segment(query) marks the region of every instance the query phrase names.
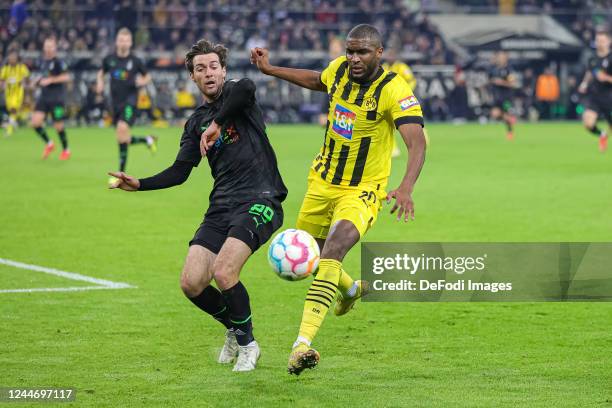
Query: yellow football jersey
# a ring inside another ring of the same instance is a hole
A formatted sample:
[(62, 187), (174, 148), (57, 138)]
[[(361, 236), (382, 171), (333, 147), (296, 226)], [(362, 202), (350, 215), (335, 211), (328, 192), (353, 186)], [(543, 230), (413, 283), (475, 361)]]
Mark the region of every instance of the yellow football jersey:
[(415, 90), (417, 81), (411, 68), (406, 64), (398, 60), (391, 64), (387, 63), (383, 64), (383, 68), (389, 71), (397, 73), (399, 75), (407, 82), (411, 89)]
[(24, 91), (22, 81), (30, 75), (30, 71), (24, 63), (19, 63), (15, 65), (4, 65), (0, 70), (0, 80), (5, 81), (5, 88), (6, 98), (22, 96)]
[(364, 184), (378, 185), (384, 189), (391, 169), (391, 156), (394, 128), (406, 123), (424, 124), (419, 102), (406, 82), (397, 74), (385, 70), (381, 67), (375, 77), (368, 83), (359, 84), (350, 80), (348, 76), (348, 63), (345, 56), (334, 59), (321, 74), (321, 81), (327, 88), (329, 100), (329, 110), (324, 144), (312, 165), (312, 170), (320, 175), (321, 179), (335, 185), (355, 187)]

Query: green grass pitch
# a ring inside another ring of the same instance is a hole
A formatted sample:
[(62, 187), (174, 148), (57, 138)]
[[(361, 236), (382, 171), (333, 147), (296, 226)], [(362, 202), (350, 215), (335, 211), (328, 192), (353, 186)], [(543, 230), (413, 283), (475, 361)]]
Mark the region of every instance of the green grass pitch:
[[(117, 147), (112, 129), (68, 128), (73, 158), (60, 163), (57, 150), (48, 161), (39, 160), (43, 145), (31, 129), (20, 129), (14, 136), (0, 140), (0, 257), (138, 286), (134, 289), (62, 292), (0, 293), (0, 387), (76, 387), (76, 406), (274, 407), (362, 406), (515, 407), (612, 407), (612, 305), (608, 303), (458, 303), (361, 303), (346, 317), (329, 315), (314, 344), (322, 356), (320, 367), (297, 378), (286, 375), (286, 359), (296, 335), (308, 282), (289, 283), (274, 277), (261, 250), (248, 261), (242, 276), (252, 299), (255, 332), (263, 352), (257, 371), (240, 375), (214, 362), (224, 336), (221, 326), (192, 306), (181, 294), (178, 280), (188, 243), (207, 208), (211, 179), (207, 163), (202, 163), (183, 186), (159, 192), (128, 193), (106, 189), (106, 171), (116, 169)], [(430, 144), (425, 165), (414, 194), (416, 222), (396, 223), (385, 207), (365, 241), (485, 241), (536, 242), (612, 240), (612, 152), (599, 154), (596, 141), (576, 123), (518, 124), (514, 142), (506, 141), (503, 125), (428, 125)], [(293, 227), (305, 188), (308, 166), (322, 142), (322, 130), (314, 126), (270, 126), (269, 131), (289, 193), (285, 204), (285, 228)], [(181, 129), (155, 130), (161, 137), (159, 154), (153, 156), (141, 145), (129, 149), (128, 174), (148, 177), (174, 161)], [(91, 285), (0, 264), (0, 289), (41, 288)], [(394, 161), (390, 187), (395, 187), (404, 173), (406, 154)], [(344, 264), (355, 276), (359, 270), (359, 248), (355, 248)], [(137, 135), (149, 129), (135, 129)]]

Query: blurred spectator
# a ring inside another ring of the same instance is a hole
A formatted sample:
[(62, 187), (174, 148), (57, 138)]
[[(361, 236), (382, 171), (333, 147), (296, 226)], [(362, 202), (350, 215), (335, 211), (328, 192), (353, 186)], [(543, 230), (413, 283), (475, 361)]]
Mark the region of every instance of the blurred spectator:
[(543, 119), (550, 119), (552, 115), (552, 110), (554, 105), (559, 99), (560, 94), (559, 81), (557, 77), (554, 73), (551, 67), (547, 67), (544, 71), (538, 78), (536, 84), (536, 98), (540, 114)]
[(10, 9), (10, 20), (8, 26), (9, 31), (13, 36), (19, 31), (24, 23), (28, 17), (27, 5), (25, 0), (15, 0), (12, 5)]
[(155, 102), (155, 108), (159, 111), (160, 119), (166, 120), (171, 118), (172, 114), (173, 106), (173, 101), (172, 94), (167, 82), (160, 83), (156, 93)]
[(197, 103), (195, 98), (193, 94), (188, 91), (185, 81), (180, 81), (177, 85), (178, 90), (177, 91), (175, 97), (176, 114), (175, 115), (176, 118), (184, 118), (195, 108)]

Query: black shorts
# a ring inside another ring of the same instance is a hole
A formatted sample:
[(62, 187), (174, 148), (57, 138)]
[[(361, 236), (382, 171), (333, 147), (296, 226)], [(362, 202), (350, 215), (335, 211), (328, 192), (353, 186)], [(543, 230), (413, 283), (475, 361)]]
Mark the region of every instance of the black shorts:
[(128, 104), (123, 104), (113, 107), (113, 124), (116, 126), (119, 120), (126, 122), (131, 127), (134, 123), (136, 115), (136, 108), (135, 104), (126, 103)]
[(283, 211), (280, 202), (268, 199), (254, 199), (249, 202), (232, 206), (226, 205), (221, 206), (212, 204), (209, 208), (202, 223), (188, 245), (201, 245), (217, 255), (223, 245), (227, 237), (232, 237), (240, 240), (249, 246), (253, 253), (271, 237), (273, 233), (281, 227), (283, 222)]
[(63, 102), (58, 100), (48, 100), (44, 98), (39, 98), (36, 102), (34, 110), (42, 112), (51, 116), (53, 121), (62, 121), (65, 117), (65, 108)]
[(612, 95), (605, 95), (589, 94), (584, 97), (583, 104), (586, 110), (591, 110), (596, 112), (606, 118), (608, 124), (612, 125)]

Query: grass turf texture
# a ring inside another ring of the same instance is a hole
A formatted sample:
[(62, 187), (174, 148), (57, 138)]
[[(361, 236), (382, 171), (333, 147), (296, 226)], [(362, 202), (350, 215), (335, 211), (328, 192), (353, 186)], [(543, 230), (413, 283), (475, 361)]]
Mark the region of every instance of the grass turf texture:
[[(77, 406), (442, 406), (612, 406), (612, 336), (610, 329), (612, 306), (608, 303), (491, 304), (383, 303), (358, 304), (356, 310), (341, 318), (329, 315), (314, 344), (322, 356), (320, 367), (297, 378), (286, 374), (287, 355), (296, 335), (308, 281), (292, 283), (279, 280), (269, 269), (262, 249), (249, 260), (242, 276), (252, 299), (255, 333), (263, 349), (259, 367), (254, 373), (238, 374), (214, 362), (224, 337), (221, 326), (192, 306), (179, 291), (178, 279), (188, 243), (207, 206), (211, 180), (206, 162), (193, 172), (186, 185), (163, 191), (134, 193), (106, 190), (106, 171), (116, 169), (117, 149), (112, 129), (68, 129), (73, 157), (68, 163), (57, 160), (58, 150), (47, 162), (39, 159), (43, 145), (32, 130), (19, 130), (13, 137), (0, 140), (0, 161), (4, 180), (0, 188), (0, 257), (137, 285), (138, 289), (58, 293), (0, 294), (0, 374), (0, 386), (33, 387), (77, 387)], [(506, 142), (502, 125), (428, 125), (431, 146), (415, 193), (416, 223), (395, 223), (386, 206), (366, 241), (610, 241), (612, 237), (612, 151), (602, 155), (597, 150), (597, 142), (573, 122), (517, 126), (515, 142)], [(285, 205), (285, 228), (293, 227), (305, 188), (308, 165), (320, 145), (323, 131), (313, 126), (271, 126), (269, 131), (289, 193)], [(127, 173), (146, 177), (170, 165), (177, 151), (181, 129), (156, 130), (161, 139), (159, 154), (151, 157), (144, 146), (131, 147)], [(77, 286), (83, 283), (1, 266), (0, 288)], [(405, 153), (393, 166), (390, 187), (396, 187), (405, 169)], [(356, 247), (344, 262), (348, 270), (358, 274), (359, 251)]]

